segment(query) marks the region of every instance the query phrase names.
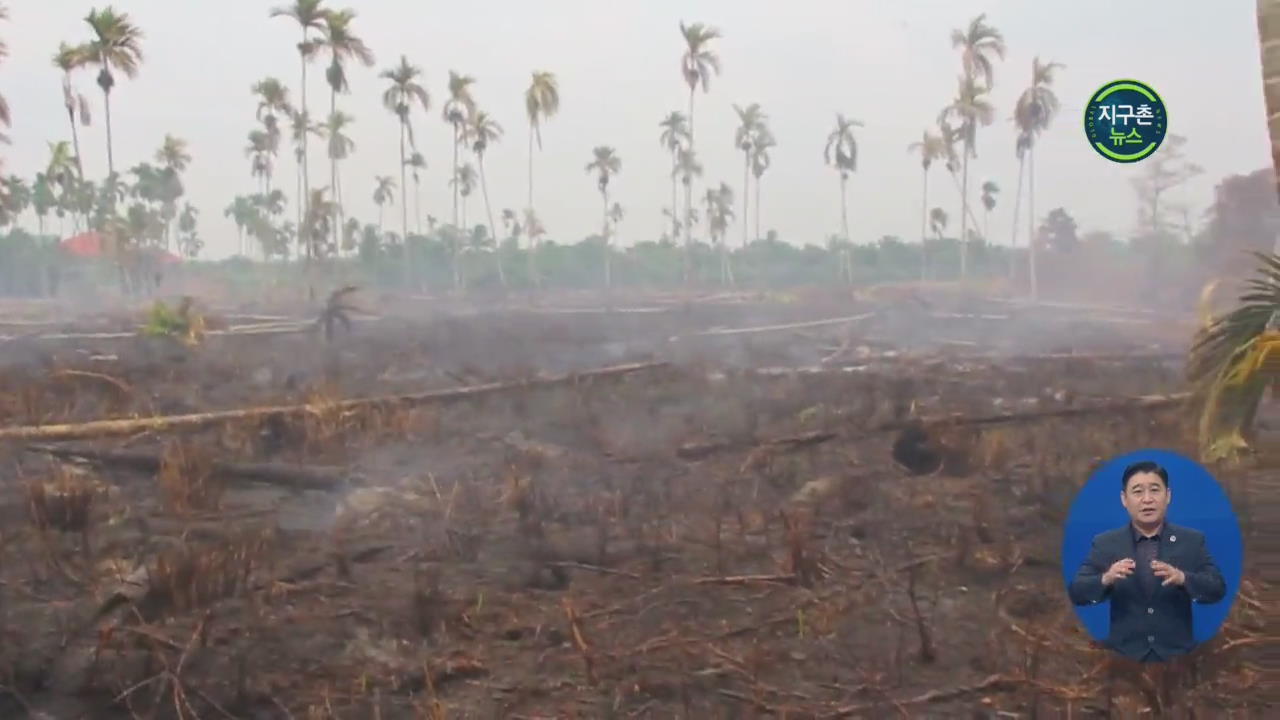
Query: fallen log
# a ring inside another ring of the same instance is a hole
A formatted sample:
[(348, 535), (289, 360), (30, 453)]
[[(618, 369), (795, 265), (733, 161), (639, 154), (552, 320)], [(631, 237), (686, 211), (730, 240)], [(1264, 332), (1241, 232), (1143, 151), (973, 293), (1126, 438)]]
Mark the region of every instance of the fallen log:
[(668, 340), (672, 342), (691, 337), (720, 336), (761, 333), (815, 327), (819, 327), (851, 323), (875, 317), (875, 313), (864, 313), (857, 315), (809, 321), (742, 328), (719, 328), (672, 337)]
[(128, 436), (143, 432), (175, 432), (199, 430), (235, 421), (261, 421), (270, 418), (308, 415), (322, 410), (339, 412), (372, 408), (399, 408), (459, 401), (525, 389), (577, 383), (598, 378), (615, 377), (668, 367), (668, 363), (659, 361), (619, 365), (552, 377), (493, 383), (418, 393), (347, 399), (321, 405), (305, 404), (259, 407), (179, 415), (99, 420), (80, 423), (7, 427), (0, 428), (0, 441), (48, 442)]
[[(331, 490), (342, 486), (347, 483), (351, 475), (346, 469), (337, 467), (274, 464), (270, 463), (245, 463), (214, 461), (212, 467), (214, 473), (228, 477), (236, 477), (295, 489), (318, 490)], [(159, 471), (162, 465), (162, 457), (147, 452), (73, 448), (65, 448), (47, 445), (30, 445), (23, 449), (60, 458), (78, 458), (99, 464), (120, 467), (150, 473)]]

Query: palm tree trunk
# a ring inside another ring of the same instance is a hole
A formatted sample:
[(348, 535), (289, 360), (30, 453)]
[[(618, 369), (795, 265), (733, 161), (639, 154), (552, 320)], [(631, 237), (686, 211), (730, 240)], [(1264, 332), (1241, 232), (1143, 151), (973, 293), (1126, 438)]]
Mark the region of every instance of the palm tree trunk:
[(460, 230), (459, 221), (459, 194), (458, 179), (459, 167), (458, 162), (459, 146), (461, 141), (460, 136), (460, 124), (454, 121), (454, 131), (453, 164), (452, 175), (453, 197), (453, 225)]
[[(76, 121), (76, 112), (74, 103), (67, 106), (69, 120), (71, 127), (75, 154), (78, 179), (83, 183), (84, 177), (80, 146)], [(69, 82), (69, 78), (66, 82)]]
[(921, 225), (921, 281), (926, 280), (927, 266), (926, 250), (927, 240), (928, 193), (928, 166), (922, 170), (923, 187), (922, 192)]
[(414, 261), (410, 248), (408, 226), (407, 185), (407, 178), (405, 148), (406, 130), (406, 118), (402, 117), (400, 123), (399, 155), (400, 159), (400, 177), (402, 224), (402, 244), (404, 256), (405, 280), (406, 288), (411, 284), (415, 275), (412, 268)]
[[(302, 152), (300, 160), (300, 170), (302, 177), (302, 184), (303, 194), (298, 204), (299, 208), (299, 227), (301, 228), (303, 219), (306, 215), (306, 210), (310, 202), (309, 163), (308, 145), (309, 127), (310, 122), (308, 114), (307, 95), (307, 59), (300, 48), (301, 74), (301, 83), (300, 87), (301, 99), (301, 110), (304, 125), (302, 135)], [(312, 257), (314, 244), (309, 238), (306, 242), (306, 257), (308, 264)], [(307, 38), (307, 30), (303, 28), (303, 44)]]
[(605, 286), (606, 290), (611, 289), (612, 285), (611, 270), (611, 259), (610, 246), (608, 192), (606, 185), (601, 191), (602, 197), (602, 216), (603, 220), (602, 231), (603, 236), (604, 266)]
[(1035, 212), (1034, 207), (1034, 143), (1028, 149), (1028, 171), (1027, 175), (1028, 185), (1028, 212), (1029, 234), (1028, 242), (1029, 248), (1029, 280), (1031, 299), (1034, 300), (1038, 299), (1038, 282), (1036, 262)]
[[(110, 92), (104, 89), (104, 110), (107, 139), (108, 163), (108, 176), (114, 175), (113, 138), (112, 129), (110, 102)], [(112, 207), (116, 203), (112, 194)]]
[(422, 235), (422, 219), (420, 197), (420, 182), (415, 174), (415, 212), (416, 234), (420, 236)]
[[(534, 211), (534, 144), (536, 129), (531, 119), (530, 124), (528, 144), (527, 206), (532, 214)], [(531, 289), (538, 288), (540, 284), (537, 273), (536, 256), (536, 249), (537, 237), (530, 233), (527, 251), (527, 267), (528, 281)]]
[(750, 173), (750, 162), (751, 160), (750, 151), (744, 151), (743, 198), (742, 229), (742, 246), (744, 250), (748, 243), (748, 219), (749, 215), (750, 187), (749, 181)]
[(847, 209), (847, 173), (841, 172), (840, 177), (841, 209), (841, 217), (842, 237), (846, 242), (850, 242), (850, 236)]
[[(335, 202), (332, 213), (332, 238), (335, 248), (335, 254), (341, 256), (342, 251), (339, 234), (341, 230), (340, 219), (342, 202), (340, 196), (338, 181), (337, 159), (331, 152), (330, 156), (331, 166), (331, 185), (335, 190)], [(331, 89), (331, 119), (336, 113), (336, 90)]]
[(761, 240), (760, 225), (760, 210), (761, 206), (760, 197), (760, 189), (762, 176), (756, 176), (754, 190), (755, 195), (753, 208), (754, 212), (754, 240)]
[(960, 244), (960, 275), (962, 279), (967, 278), (968, 272), (967, 260), (968, 250), (968, 219), (969, 208), (967, 191), (968, 185), (968, 175), (970, 152), (967, 142), (964, 150), (965, 154), (963, 164), (963, 175), (961, 192), (962, 196), (962, 211)]
[(1023, 192), (1023, 187), (1025, 171), (1026, 157), (1024, 153), (1019, 162), (1019, 172), (1017, 188), (1014, 204), (1013, 223), (1010, 245), (1010, 250), (1009, 273), (1010, 279), (1014, 279), (1016, 272), (1016, 243), (1019, 227), (1019, 218)]
[[(298, 234), (297, 239), (300, 246), (305, 245), (302, 234), (303, 218), (303, 205), (306, 201), (303, 195), (303, 182), (300, 162), (295, 174), (295, 184), (297, 212), (297, 222)], [(309, 257), (309, 252), (305, 252), (304, 247), (299, 247), (299, 255)]]
[[(692, 217), (692, 177), (690, 176), (685, 186), (685, 197), (686, 201), (685, 216), (685, 260), (684, 277), (685, 284), (687, 287), (692, 278), (692, 232), (693, 228)], [(689, 113), (689, 150), (691, 154), (695, 151), (694, 128), (695, 86), (690, 86), (688, 105)]]
[(680, 239), (681, 219), (680, 221), (678, 206), (678, 183), (677, 179), (678, 163), (678, 149), (672, 148), (672, 155), (671, 196), (672, 239), (674, 243), (679, 243)]
[(494, 254), (501, 287), (506, 288), (507, 284), (504, 267), (501, 256), (502, 250), (501, 244), (498, 240), (487, 187), (487, 180), (483, 158), (483, 154), (477, 154), (477, 163), (481, 180), (482, 190), (488, 222), (490, 236), (495, 245)]

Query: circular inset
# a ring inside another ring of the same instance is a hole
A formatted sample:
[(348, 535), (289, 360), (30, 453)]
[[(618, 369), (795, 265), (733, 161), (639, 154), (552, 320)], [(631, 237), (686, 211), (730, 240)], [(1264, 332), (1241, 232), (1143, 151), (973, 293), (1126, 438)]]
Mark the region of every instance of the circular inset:
[(1115, 80), (1105, 85), (1092, 95), (1084, 110), (1084, 130), (1090, 145), (1101, 155), (1114, 162), (1125, 163), (1137, 162), (1153, 154), (1162, 142), (1167, 132), (1168, 120), (1165, 105), (1154, 89), (1144, 83), (1134, 80)]
[(1122, 655), (1138, 661), (1163, 661), (1187, 652), (1214, 635), (1228, 613), (1240, 581), (1243, 551), (1240, 529), (1227, 495), (1208, 471), (1193, 460), (1167, 450), (1142, 450), (1114, 458), (1098, 469), (1076, 495), (1066, 520), (1061, 553), (1063, 575), (1074, 610), (1092, 637)]

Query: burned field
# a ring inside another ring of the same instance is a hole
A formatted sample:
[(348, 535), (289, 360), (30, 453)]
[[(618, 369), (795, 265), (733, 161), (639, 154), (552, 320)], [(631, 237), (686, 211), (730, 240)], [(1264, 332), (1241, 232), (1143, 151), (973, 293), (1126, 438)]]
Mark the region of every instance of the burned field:
[[(613, 313), (523, 310), (409, 320), (408, 310), (359, 324), (327, 343), (312, 333), (219, 334), (188, 350), (162, 338), (90, 338), (7, 342), (0, 397), (5, 461), (0, 510), (0, 716), (181, 718), (1022, 717), (1131, 716), (1141, 708), (1245, 716), (1262, 706), (1249, 655), (1260, 645), (1259, 590), (1246, 578), (1226, 626), (1195, 659), (1160, 673), (1115, 662), (1092, 645), (1067, 604), (1058, 564), (1061, 527), (1074, 491), (1104, 458), (1139, 447), (1163, 447), (1193, 454), (1188, 415), (1182, 405), (1179, 335), (1148, 319), (962, 303), (838, 305), (809, 301), (617, 308)], [(1219, 474), (1249, 534), (1249, 499), (1265, 470), (1248, 465)], [(184, 416), (161, 427), (154, 415)]]

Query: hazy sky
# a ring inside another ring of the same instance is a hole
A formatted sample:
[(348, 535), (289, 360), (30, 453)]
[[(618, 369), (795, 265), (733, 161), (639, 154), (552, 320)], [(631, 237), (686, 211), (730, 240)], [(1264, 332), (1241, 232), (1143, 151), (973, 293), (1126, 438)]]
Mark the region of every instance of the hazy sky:
[[(725, 34), (715, 45), (724, 70), (696, 100), (696, 136), (705, 182), (742, 183), (742, 156), (733, 146), (734, 104), (762, 103), (779, 143), (763, 183), (762, 224), (792, 242), (818, 242), (839, 229), (838, 175), (822, 162), (822, 148), (837, 111), (861, 120), (859, 170), (850, 182), (850, 217), (855, 242), (919, 234), (920, 166), (905, 151), (954, 93), (960, 65), (948, 35), (981, 11), (1004, 33), (1009, 53), (995, 73), (996, 123), (980, 132), (971, 183), (992, 179), (1003, 188), (990, 228), (996, 242), (1008, 242), (1017, 174), (1011, 110), (1029, 78), (1034, 55), (1066, 64), (1055, 86), (1064, 110), (1038, 147), (1036, 189), (1038, 214), (1063, 205), (1084, 229), (1130, 230), (1136, 204), (1128, 180), (1142, 168), (1106, 162), (1086, 145), (1080, 119), (1087, 96), (1108, 80), (1133, 77), (1153, 85), (1167, 103), (1171, 131), (1189, 137), (1188, 154), (1207, 171), (1185, 188), (1185, 199), (1199, 216), (1220, 177), (1269, 165), (1253, 0), (1163, 0), (1141, 10), (1109, 0), (688, 0), (426, 3), (414, 0), (344, 0), (359, 12), (353, 28), (378, 55), (375, 67), (350, 69), (352, 91), (337, 102), (354, 117), (355, 155), (342, 168), (349, 215), (374, 222), (373, 176), (398, 173), (397, 122), (379, 103), (384, 84), (376, 75), (404, 55), (425, 70), (433, 108), (416, 119), (417, 137), (430, 166), (423, 178), (423, 211), (448, 219), (451, 131), (439, 116), (449, 69), (476, 76), (476, 101), (497, 118), (508, 134), (486, 157), (494, 213), (524, 206), (528, 128), (522, 100), (532, 69), (547, 69), (559, 76), (562, 110), (544, 129), (544, 150), (537, 156), (538, 208), (551, 238), (576, 242), (599, 227), (599, 195), (584, 168), (595, 145), (614, 145), (623, 163), (611, 190), (628, 211), (619, 233), (624, 243), (657, 237), (669, 195), (669, 157), (659, 148), (657, 123), (668, 111), (686, 108), (687, 90), (679, 73), (679, 21), (711, 23)], [(195, 160), (185, 176), (189, 199), (199, 208), (207, 255), (226, 256), (236, 247), (234, 226), (222, 213), (233, 196), (256, 188), (243, 150), (255, 120), (250, 85), (266, 76), (277, 76), (298, 96), (297, 26), (267, 13), (284, 0), (118, 0), (115, 4), (145, 30), (145, 64), (136, 80), (121, 78), (112, 96), (117, 166), (124, 168), (151, 157), (166, 131), (187, 139)], [(0, 27), (11, 54), (0, 68), (0, 89), (12, 108), (11, 146), (0, 148), (6, 171), (31, 176), (47, 162), (49, 141), (70, 139), (57, 72), (50, 60), (60, 40), (80, 42), (90, 35), (83, 18), (94, 3), (77, 0), (8, 0), (10, 19)], [(85, 171), (95, 179), (105, 174), (106, 156), (101, 94), (86, 71), (75, 78), (95, 106), (94, 126), (81, 132)], [(944, 205), (958, 224), (958, 194), (943, 171), (933, 175), (931, 205)], [(328, 108), (328, 92), (320, 62), (309, 75), (312, 115)], [(282, 155), (275, 182), (292, 195), (295, 173), (291, 154)], [(327, 161), (313, 142), (312, 181), (327, 184)], [(484, 217), (478, 191), (471, 202), (470, 219)], [(388, 210), (387, 229), (399, 228), (399, 209)]]

